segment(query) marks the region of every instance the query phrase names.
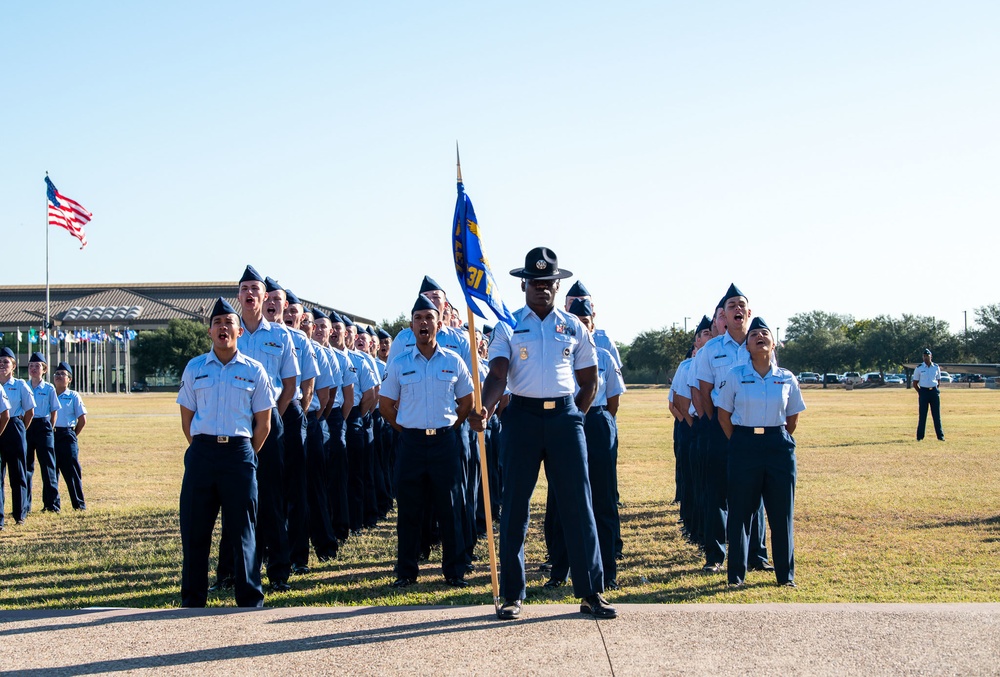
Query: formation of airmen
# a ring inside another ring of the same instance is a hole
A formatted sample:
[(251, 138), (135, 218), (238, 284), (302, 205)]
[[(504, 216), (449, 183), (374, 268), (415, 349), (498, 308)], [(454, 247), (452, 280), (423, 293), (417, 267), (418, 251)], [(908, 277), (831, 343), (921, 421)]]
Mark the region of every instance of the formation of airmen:
[[(321, 562), (330, 560), (353, 538), (397, 512), (397, 558), (393, 588), (414, 585), (434, 543), (442, 543), (442, 571), (446, 585), (463, 588), (477, 558), (475, 544), (487, 535), (476, 436), (484, 431), (493, 518), (500, 521), (503, 618), (518, 618), (524, 596), (524, 546), (530, 497), (542, 462), (550, 484), (546, 539), (554, 584), (564, 584), (571, 573), (582, 611), (604, 619), (617, 615), (601, 593), (618, 587), (614, 561), (622, 553), (617, 490), (617, 407), (623, 388), (618, 351), (605, 333), (594, 329), (594, 302), (581, 282), (572, 287), (563, 308), (555, 308), (560, 279), (570, 276), (548, 248), (534, 248), (513, 275), (522, 279), (527, 305), (515, 314), (517, 325), (500, 324), (475, 335), (478, 367), (474, 376), (469, 334), (441, 286), (425, 275), (410, 312), (411, 324), (393, 339), (386, 331), (359, 327), (348, 317), (304, 307), (296, 295), (248, 265), (239, 283), (237, 308), (219, 298), (209, 322), (212, 351), (191, 361), (185, 370), (177, 401), (188, 446), (180, 502), (183, 562), (182, 605), (204, 607), (209, 592), (233, 588), (238, 606), (263, 605), (262, 567), (272, 591), (289, 590), (289, 576), (308, 572), (311, 552)], [(212, 529), (221, 511), (222, 530), (215, 584), (208, 586), (208, 568)], [(481, 383), (483, 410), (473, 411), (474, 377)]]
[(64, 478), (72, 507), (76, 510), (86, 510), (79, 460), (78, 436), (86, 424), (86, 409), (79, 394), (69, 388), (72, 382), (72, 368), (65, 362), (59, 362), (53, 375), (54, 385), (45, 380), (48, 366), (45, 355), (37, 351), (29, 358), (29, 380), (16, 378), (17, 357), (8, 346), (0, 350), (0, 467), (0, 532), (6, 527), (5, 499), (1, 478), (8, 475), (11, 488), (11, 512), (16, 526), (24, 523), (32, 509), (32, 482), (37, 462), (42, 481), (42, 512), (60, 512), (59, 474)]

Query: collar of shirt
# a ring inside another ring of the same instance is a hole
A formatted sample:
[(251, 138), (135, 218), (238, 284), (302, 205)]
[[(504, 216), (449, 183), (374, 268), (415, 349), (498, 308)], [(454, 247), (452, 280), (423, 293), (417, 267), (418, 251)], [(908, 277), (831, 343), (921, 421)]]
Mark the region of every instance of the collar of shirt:
[(256, 330), (251, 332), (246, 326), (241, 316), (241, 325), (246, 332), (250, 334), (254, 334), (262, 329), (266, 331), (270, 330), (272, 324), (265, 318), (267, 317), (262, 316), (259, 324)]

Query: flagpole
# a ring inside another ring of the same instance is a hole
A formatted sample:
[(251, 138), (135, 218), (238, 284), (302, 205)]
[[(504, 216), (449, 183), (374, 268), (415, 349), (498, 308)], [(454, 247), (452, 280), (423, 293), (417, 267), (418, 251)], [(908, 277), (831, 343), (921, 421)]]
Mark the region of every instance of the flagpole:
[[(50, 292), (49, 269), (49, 237), (48, 214), (48, 195), (46, 192), (45, 207), (45, 278), (46, 300), (46, 316), (45, 323), (47, 334), (51, 324), (50, 315)], [(50, 364), (50, 355), (49, 342), (47, 339), (45, 353), (46, 359), (46, 363)], [(45, 175), (48, 176), (47, 170)]]
[[(485, 431), (477, 432), (480, 466), (480, 485), (483, 499), (488, 547), (491, 580), (495, 609), (499, 615), (500, 603), (496, 548), (493, 533), (491, 500), (489, 478), (489, 468), (485, 448)], [(467, 309), (470, 355), (470, 361), (472, 368), (472, 377), (474, 388), (474, 411), (477, 416), (482, 409), (482, 401), (481, 382), (479, 376), (478, 346), (475, 337), (475, 317), (470, 304), (467, 301)], [(462, 185), (462, 179), (458, 141), (456, 140), (456, 160), (457, 184)]]

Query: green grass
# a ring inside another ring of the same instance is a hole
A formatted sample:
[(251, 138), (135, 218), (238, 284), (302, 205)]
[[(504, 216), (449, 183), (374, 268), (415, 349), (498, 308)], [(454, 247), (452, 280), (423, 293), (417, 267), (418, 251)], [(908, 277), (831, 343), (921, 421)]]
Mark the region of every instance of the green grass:
[[(634, 388), (625, 396), (621, 412), (620, 481), (625, 559), (619, 566), (623, 590), (608, 595), (614, 602), (930, 602), (997, 601), (1000, 596), (1000, 454), (1000, 393), (982, 389), (946, 389), (941, 399), (947, 442), (915, 442), (916, 396), (912, 391), (887, 388), (855, 391), (808, 389), (797, 437), (796, 591), (773, 586), (773, 575), (751, 573), (746, 589), (728, 593), (724, 575), (704, 576), (698, 551), (679, 537), (673, 494), (672, 422), (666, 417), (666, 390)], [(185, 447), (173, 398), (168, 395), (88, 396), (89, 422), (80, 442), (87, 513), (32, 514), (25, 525), (0, 532), (0, 608), (75, 608), (89, 606), (172, 607), (179, 603), (180, 548), (177, 507)], [(339, 558), (292, 579), (292, 592), (266, 595), (268, 606), (315, 605), (484, 604), (491, 600), (488, 566), (482, 565), (469, 578), (474, 587), (459, 591), (443, 585), (438, 549), (424, 568), (420, 583), (402, 594), (389, 588), (395, 556), (394, 524), (388, 523), (343, 545)], [(534, 569), (544, 556), (540, 522), (545, 491), (543, 478), (536, 493), (527, 552), (530, 602), (574, 602), (570, 588), (543, 592), (544, 575)], [(232, 595), (210, 597), (210, 604), (231, 606)], [(481, 542), (479, 551), (485, 562), (486, 546)], [(42, 493), (36, 477), (35, 497)]]

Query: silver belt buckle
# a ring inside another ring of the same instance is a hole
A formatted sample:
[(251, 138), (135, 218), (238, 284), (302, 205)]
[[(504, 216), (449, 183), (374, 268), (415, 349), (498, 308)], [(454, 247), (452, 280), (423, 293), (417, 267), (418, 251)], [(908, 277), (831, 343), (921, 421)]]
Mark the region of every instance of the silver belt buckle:
[(217, 443), (222, 444), (224, 444), (229, 443), (230, 437), (228, 436), (217, 436)]
[(554, 401), (544, 401), (543, 404), (543, 409), (546, 410), (554, 410), (556, 407), (556, 402)]
[(437, 430), (435, 429), (425, 429), (425, 435), (429, 436), (433, 436), (437, 434)]
[(761, 435), (765, 434), (765, 428), (761, 427), (755, 427), (752, 432), (756, 435)]

